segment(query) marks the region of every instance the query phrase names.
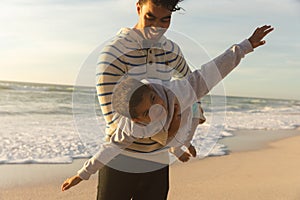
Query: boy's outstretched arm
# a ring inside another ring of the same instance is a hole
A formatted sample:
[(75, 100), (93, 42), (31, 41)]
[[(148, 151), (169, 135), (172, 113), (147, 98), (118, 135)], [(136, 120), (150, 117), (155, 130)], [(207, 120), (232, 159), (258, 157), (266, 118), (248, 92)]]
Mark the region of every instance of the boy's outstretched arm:
[(265, 44), (267, 42), (264, 40), (262, 40), (264, 37), (272, 31), (275, 29), (269, 25), (265, 25), (261, 27), (259, 27), (257, 28), (252, 35), (248, 40), (249, 40), (253, 48), (255, 48)]
[[(181, 102), (181, 105), (190, 105), (194, 102), (206, 95), (209, 91), (223, 79), (237, 66), (245, 55), (251, 52), (256, 48), (267, 43), (262, 39), (275, 29), (270, 26), (266, 25), (256, 29), (252, 35), (247, 39), (238, 44), (233, 45), (222, 54), (215, 58), (209, 62), (201, 66), (202, 69), (196, 70), (189, 75), (188, 76), (184, 84), (178, 80), (174, 80), (171, 86), (177, 97)], [(187, 87), (192, 87), (192, 89), (187, 89)], [(187, 95), (191, 98), (186, 98)], [(183, 92), (180, 91), (187, 91)]]
[(62, 192), (63, 191), (67, 190), (72, 187), (80, 183), (82, 180), (78, 175), (76, 175), (74, 176), (69, 178), (65, 180), (61, 187)]

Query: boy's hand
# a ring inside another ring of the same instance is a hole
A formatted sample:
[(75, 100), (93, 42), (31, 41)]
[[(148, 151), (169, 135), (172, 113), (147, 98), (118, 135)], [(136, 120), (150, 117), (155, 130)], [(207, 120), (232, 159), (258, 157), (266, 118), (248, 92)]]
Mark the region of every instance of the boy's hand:
[(249, 40), (253, 48), (255, 48), (265, 44), (267, 42), (264, 40), (262, 40), (264, 37), (272, 31), (275, 29), (269, 25), (265, 25), (261, 27), (259, 27), (257, 28), (252, 35), (248, 40)]
[(76, 175), (72, 177), (67, 179), (68, 180), (65, 180), (61, 187), (62, 192), (63, 191), (67, 190), (72, 187), (76, 185), (82, 181), (82, 179), (77, 175)]

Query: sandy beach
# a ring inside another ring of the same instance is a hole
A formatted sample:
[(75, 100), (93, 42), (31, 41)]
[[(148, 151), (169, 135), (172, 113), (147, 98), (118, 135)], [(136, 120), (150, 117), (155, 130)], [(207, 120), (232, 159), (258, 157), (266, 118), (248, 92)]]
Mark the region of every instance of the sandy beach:
[[(300, 199), (300, 180), (298, 173), (300, 166), (300, 130), (295, 131), (241, 131), (233, 137), (227, 138), (223, 140), (224, 144), (228, 145), (231, 152), (229, 155), (218, 157), (211, 157), (200, 160), (193, 160), (188, 163), (172, 165), (170, 171), (170, 183), (169, 200), (181, 200), (185, 199), (194, 200), (204, 199), (205, 200), (236, 200), (242, 199), (271, 200), (295, 200)], [(95, 199), (96, 195), (97, 179), (96, 175), (91, 178), (91, 180), (82, 182), (77, 186), (65, 192), (60, 192), (60, 186), (64, 179), (74, 174), (81, 166), (85, 159), (78, 159), (71, 164), (35, 165), (0, 165), (0, 200), (15, 200), (20, 199), (25, 200), (46, 199)]]

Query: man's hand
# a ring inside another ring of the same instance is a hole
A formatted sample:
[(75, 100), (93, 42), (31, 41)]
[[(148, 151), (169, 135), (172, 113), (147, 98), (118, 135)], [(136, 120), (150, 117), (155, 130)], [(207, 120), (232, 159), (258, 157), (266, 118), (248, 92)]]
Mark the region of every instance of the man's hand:
[(181, 162), (185, 162), (189, 161), (189, 160), (191, 156), (189, 153), (185, 152), (178, 158)]
[(262, 40), (264, 37), (272, 31), (275, 29), (269, 25), (265, 25), (261, 27), (259, 27), (257, 28), (252, 35), (248, 40), (249, 40), (253, 48), (255, 48), (265, 44), (267, 42), (264, 40)]
[(77, 175), (76, 175), (72, 177), (67, 179), (68, 180), (65, 180), (61, 187), (62, 192), (63, 191), (67, 190), (72, 187), (76, 185), (82, 181), (82, 179)]

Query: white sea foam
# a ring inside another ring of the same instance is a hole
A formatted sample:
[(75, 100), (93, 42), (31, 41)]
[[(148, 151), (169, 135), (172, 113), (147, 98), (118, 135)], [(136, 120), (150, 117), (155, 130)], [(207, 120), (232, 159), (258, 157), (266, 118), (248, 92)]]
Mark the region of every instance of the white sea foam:
[[(1, 92), (0, 101), (0, 163), (69, 163), (76, 158), (86, 158), (91, 156), (94, 152), (96, 146), (103, 141), (105, 124), (103, 119), (99, 117), (92, 117), (93, 113), (82, 118), (80, 123), (73, 118), (72, 99), (70, 86), (57, 86), (57, 90), (53, 85), (49, 86), (42, 85), (42, 86), (31, 84), (30, 87), (19, 83), (15, 87), (14, 83), (0, 83), (0, 88)], [(227, 97), (226, 108), (211, 107), (209, 97), (203, 99), (202, 104), (208, 121), (204, 124), (197, 127), (197, 132), (192, 142), (196, 147), (200, 158), (207, 156), (218, 156), (226, 154), (228, 150), (225, 146), (218, 143), (219, 138), (231, 136), (234, 131), (244, 129), (252, 130), (257, 129), (279, 130), (284, 129), (294, 129), (300, 126), (300, 101), (288, 100), (277, 100), (250, 98)], [(90, 111), (85, 108), (85, 102), (83, 98), (82, 105), (75, 110), (76, 113), (86, 113)], [(215, 123), (213, 119), (216, 116), (222, 116), (227, 110), (225, 120), (222, 122)], [(101, 114), (97, 100), (93, 101), (96, 108), (96, 114), (100, 116)], [(82, 94), (88, 94), (95, 91), (91, 89), (82, 90)]]

